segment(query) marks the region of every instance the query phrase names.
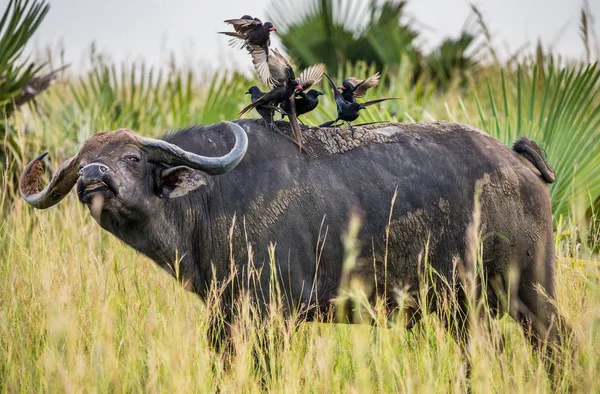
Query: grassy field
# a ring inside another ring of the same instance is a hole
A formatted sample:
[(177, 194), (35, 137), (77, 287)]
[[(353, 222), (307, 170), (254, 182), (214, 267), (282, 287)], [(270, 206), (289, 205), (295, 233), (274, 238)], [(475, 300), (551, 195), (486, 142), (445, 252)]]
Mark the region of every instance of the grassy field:
[[(556, 169), (558, 180), (551, 187), (556, 231), (558, 307), (576, 333), (580, 348), (573, 362), (551, 384), (538, 352), (533, 352), (520, 327), (508, 317), (492, 323), (489, 331), (475, 321), (472, 338), (472, 376), (468, 385), (461, 350), (436, 316), (431, 314), (410, 332), (399, 322), (388, 327), (381, 317), (375, 327), (302, 323), (296, 331), (275, 314), (267, 326), (245, 318), (232, 330), (237, 355), (227, 363), (209, 348), (206, 335), (210, 306), (188, 293), (157, 266), (99, 228), (85, 207), (79, 204), (73, 192), (56, 207), (46, 211), (32, 210), (15, 192), (11, 182), (15, 174), (42, 149), (48, 150), (54, 167), (77, 151), (78, 146), (95, 131), (128, 126), (143, 135), (157, 137), (164, 131), (194, 123), (211, 123), (223, 119), (234, 119), (248, 98), (242, 93), (254, 82), (238, 74), (201, 77), (186, 69), (175, 69), (161, 76), (139, 67), (128, 67), (122, 72), (100, 63), (92, 74), (54, 87), (41, 103), (46, 114), (42, 117), (26, 111), (16, 119), (10, 133), (13, 160), (2, 177), (2, 216), (0, 220), (0, 392), (115, 392), (132, 391), (165, 392), (259, 392), (266, 386), (273, 392), (463, 392), (469, 385), (473, 392), (548, 392), (554, 387), (561, 391), (600, 392), (600, 260), (587, 240), (597, 238), (588, 209), (600, 192), (600, 73), (594, 65), (559, 65), (552, 62), (534, 62), (516, 67), (491, 67), (479, 69), (467, 88), (457, 86), (441, 92), (423, 81), (412, 86), (406, 66), (386, 73), (387, 83), (371, 95), (402, 96), (402, 100), (367, 110), (361, 119), (365, 122), (389, 119), (405, 122), (439, 120), (459, 121), (480, 127), (510, 145), (520, 134), (533, 138), (545, 149), (549, 163)], [(303, 120), (316, 125), (333, 117), (334, 108), (328, 87), (321, 87), (327, 94), (321, 107)], [(259, 356), (262, 365), (253, 364), (253, 346), (266, 339), (269, 358)], [(347, 66), (344, 74), (365, 75), (373, 71), (363, 65)]]

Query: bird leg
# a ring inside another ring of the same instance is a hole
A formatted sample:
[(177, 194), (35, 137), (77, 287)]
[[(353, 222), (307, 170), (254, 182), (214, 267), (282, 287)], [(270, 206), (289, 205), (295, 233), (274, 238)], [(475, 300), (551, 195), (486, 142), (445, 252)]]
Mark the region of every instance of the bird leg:
[(278, 133), (283, 134), (277, 127), (275, 123), (274, 119), (272, 119), (270, 125), (267, 126), (273, 131)]
[(354, 139), (354, 130), (350, 122), (347, 122), (348, 125), (350, 129), (352, 139), (353, 137)]
[(279, 107), (274, 107), (273, 109), (281, 114), (283, 115), (281, 116), (286, 116), (287, 114), (286, 112)]
[(272, 130), (273, 130), (273, 129), (272, 125), (273, 127), (272, 121), (270, 122), (266, 120), (268, 119), (264, 118), (263, 119), (263, 120), (265, 124), (266, 127)]
[(337, 121), (332, 125), (333, 127), (333, 133), (334, 135), (338, 135), (339, 133)]
[(282, 116), (286, 116), (287, 114), (286, 112), (279, 107), (271, 104), (267, 105), (264, 105), (262, 106), (271, 110), (276, 111), (282, 114)]

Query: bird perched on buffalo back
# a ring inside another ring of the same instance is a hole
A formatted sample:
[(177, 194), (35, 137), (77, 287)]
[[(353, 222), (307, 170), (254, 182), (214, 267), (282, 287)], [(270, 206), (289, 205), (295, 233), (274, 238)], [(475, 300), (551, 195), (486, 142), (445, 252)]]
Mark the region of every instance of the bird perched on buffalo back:
[(232, 25), (234, 29), (234, 32), (220, 32), (218, 33), (233, 37), (230, 41), (230, 45), (234, 47), (238, 45), (241, 47), (245, 47), (249, 52), (253, 52), (257, 48), (262, 48), (268, 56), (268, 50), (270, 43), (270, 33), (277, 30), (276, 29), (271, 22), (262, 23), (258, 18), (254, 18), (248, 15), (245, 15), (238, 19), (233, 19), (225, 20), (224, 22)]
[(322, 63), (310, 66), (302, 71), (297, 79), (292, 66), (288, 60), (276, 49), (272, 50), (272, 54), (268, 58), (265, 51), (261, 48), (257, 48), (251, 53), (256, 72), (265, 85), (274, 87), (270, 91), (266, 93), (256, 101), (243, 109), (239, 114), (240, 116), (254, 108), (260, 105), (275, 107), (287, 100), (292, 101), (287, 114), (295, 137), (298, 144), (301, 148), (301, 132), (296, 115), (295, 100), (294, 96), (295, 92), (301, 92), (308, 89), (321, 80), (325, 67)]
[[(274, 116), (275, 108), (271, 106), (265, 105), (259, 105), (255, 108), (264, 121), (266, 126), (267, 127), (275, 131), (278, 131), (274, 123)], [(251, 95), (251, 102), (254, 103), (266, 94), (256, 86), (251, 86), (245, 93)]]
[[(296, 116), (298, 117), (309, 112), (313, 110), (318, 106), (319, 102), (319, 96), (324, 94), (323, 93), (314, 89), (311, 89), (306, 93), (303, 91), (296, 95), (295, 98)], [(280, 105), (281, 110), (283, 110), (282, 119), (290, 110), (291, 101), (285, 99)]]
[(342, 90), (342, 96), (346, 101), (351, 102), (356, 101), (356, 98), (360, 98), (364, 97), (368, 89), (375, 87), (379, 84), (380, 80), (380, 73), (378, 72), (370, 77), (366, 79), (362, 80), (352, 77), (346, 78), (338, 88)]
[(334, 93), (337, 109), (337, 117), (335, 120), (326, 122), (320, 125), (320, 127), (325, 127), (336, 126), (339, 121), (346, 122), (349, 126), (353, 137), (353, 129), (351, 123), (359, 117), (359, 111), (366, 108), (368, 106), (379, 103), (384, 101), (397, 99), (399, 98), (385, 98), (372, 100), (361, 103), (354, 100), (352, 102), (345, 100), (341, 93), (339, 92), (335, 83), (330, 76), (325, 73), (323, 74), (327, 77)]

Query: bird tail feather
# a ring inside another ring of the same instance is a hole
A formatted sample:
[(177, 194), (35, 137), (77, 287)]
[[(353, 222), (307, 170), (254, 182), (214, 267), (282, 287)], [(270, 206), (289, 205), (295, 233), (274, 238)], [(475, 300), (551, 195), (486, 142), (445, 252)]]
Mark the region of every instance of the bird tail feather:
[(360, 103), (362, 105), (366, 107), (367, 106), (373, 105), (384, 101), (391, 100), (399, 100), (402, 98), (382, 98), (380, 99), (376, 99)]
[(332, 120), (327, 122), (326, 122), (318, 126), (319, 127), (330, 127), (336, 123), (336, 120)]

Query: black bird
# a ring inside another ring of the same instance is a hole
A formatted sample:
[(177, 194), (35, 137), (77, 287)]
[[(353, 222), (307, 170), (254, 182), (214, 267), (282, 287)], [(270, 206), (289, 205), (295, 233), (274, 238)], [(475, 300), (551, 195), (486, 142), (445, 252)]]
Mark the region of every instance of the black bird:
[[(274, 58), (285, 63), (279, 70), (278, 66), (273, 68), (274, 74), (269, 73), (267, 80), (271, 80), (273, 87), (270, 91), (265, 93), (250, 104), (240, 111), (239, 116), (240, 116), (259, 106), (267, 106), (276, 107), (283, 101), (288, 99), (297, 91), (302, 91), (303, 87), (300, 83), (299, 79), (296, 79), (295, 75), (287, 60), (276, 51), (273, 52), (275, 56), (271, 56), (270, 62)], [(258, 50), (253, 53), (262, 52), (262, 50)], [(267, 64), (267, 73), (269, 67)]]
[[(274, 122), (274, 117), (275, 107), (266, 105), (259, 105), (255, 108), (264, 121), (266, 126), (277, 132), (278, 130)], [(250, 94), (252, 103), (256, 102), (258, 100), (266, 94), (256, 86), (251, 86), (246, 92), (246, 94)]]
[[(323, 93), (314, 89), (312, 89), (305, 93), (303, 91), (296, 95), (295, 99), (296, 115), (298, 117), (309, 112), (313, 110), (318, 106), (319, 102), (318, 96), (323, 95)], [(283, 110), (282, 119), (284, 118), (286, 113), (289, 112), (291, 103), (289, 100), (284, 100), (280, 105), (281, 110)]]
[(322, 63), (310, 66), (301, 72), (297, 79), (293, 68), (288, 60), (282, 55), (276, 49), (272, 50), (272, 55), (267, 58), (265, 50), (257, 48), (252, 53), (253, 63), (256, 71), (263, 83), (268, 86), (273, 86), (272, 90), (266, 93), (255, 102), (242, 109), (239, 116), (260, 105), (271, 107), (277, 107), (283, 102), (289, 100), (291, 103), (286, 113), (290, 121), (292, 130), (298, 144), (301, 148), (301, 132), (296, 115), (295, 100), (295, 94), (308, 89), (321, 80), (325, 67)]
[(353, 129), (351, 123), (359, 117), (359, 111), (366, 108), (368, 106), (388, 100), (398, 99), (396, 98), (385, 98), (372, 100), (361, 103), (355, 101), (351, 102), (344, 99), (341, 93), (337, 90), (335, 82), (325, 73), (324, 74), (329, 81), (334, 92), (337, 109), (337, 116), (336, 120), (325, 122), (318, 127), (330, 127), (332, 126), (337, 127), (337, 123), (340, 121), (346, 122), (349, 126), (353, 137)]
[(367, 90), (378, 85), (380, 81), (380, 75), (378, 71), (377, 73), (370, 77), (364, 80), (362, 80), (352, 77), (346, 78), (343, 82), (338, 88), (338, 89), (342, 90), (342, 96), (346, 101), (351, 102), (355, 102), (356, 98), (360, 98), (365, 96)]
[(218, 33), (233, 37), (230, 41), (230, 46), (243, 48), (244, 47), (251, 53), (257, 48), (262, 48), (268, 56), (268, 51), (270, 43), (270, 35), (271, 31), (276, 31), (276, 29), (271, 22), (262, 23), (258, 18), (253, 18), (247, 14), (238, 19), (233, 19), (225, 20), (224, 22), (233, 26), (235, 32), (220, 32)]
[[(302, 90), (302, 87), (298, 81), (290, 79), (289, 81), (273, 88), (271, 91), (264, 93), (249, 105), (240, 111), (238, 117), (253, 109), (260, 107), (267, 109), (275, 108), (283, 101), (288, 99), (293, 96), (296, 90)], [(289, 113), (290, 121), (292, 121), (292, 113)], [(271, 119), (272, 121), (272, 114), (270, 114)], [(296, 134), (296, 130), (293, 131)], [(298, 135), (295, 136), (298, 138)], [(294, 119), (295, 115), (293, 115)]]

